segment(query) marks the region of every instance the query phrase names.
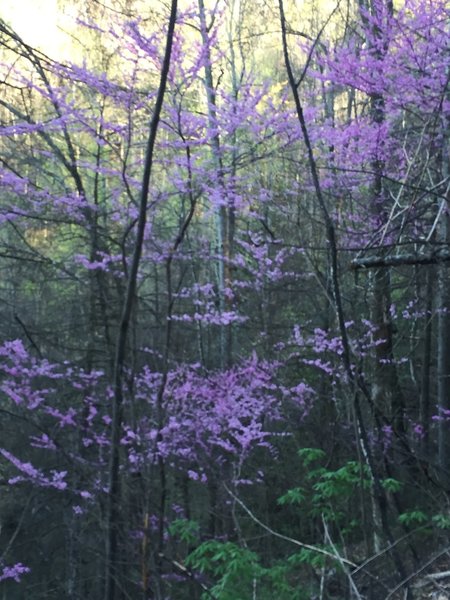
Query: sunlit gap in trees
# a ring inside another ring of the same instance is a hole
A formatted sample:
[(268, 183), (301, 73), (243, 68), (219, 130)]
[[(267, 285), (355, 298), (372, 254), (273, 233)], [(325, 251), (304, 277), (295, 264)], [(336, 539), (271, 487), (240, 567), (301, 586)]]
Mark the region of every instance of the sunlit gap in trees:
[[(79, 31), (75, 34), (77, 18), (81, 7), (70, 2), (62, 2), (58, 0), (5, 0), (2, 3), (1, 18), (11, 25), (16, 32), (29, 44), (58, 59), (73, 57), (77, 52), (74, 43), (78, 37)], [(299, 0), (291, 7), (292, 11), (310, 21), (314, 14), (327, 15), (339, 5), (339, 0)], [(104, 11), (113, 10), (111, 0), (106, 0), (102, 2), (92, 2)], [(191, 4), (191, 0), (184, 0), (178, 4), (182, 8)], [(240, 0), (236, 0), (235, 13), (239, 14)], [(156, 4), (152, 0), (151, 5)], [(274, 24), (276, 30), (278, 25)]]
[(64, 7), (58, 6), (58, 0), (5, 0), (2, 4), (1, 17), (14, 28), (21, 37), (29, 44), (39, 48), (43, 51), (58, 58), (67, 57), (71, 50), (70, 36), (67, 32), (73, 25), (76, 9), (68, 3)]

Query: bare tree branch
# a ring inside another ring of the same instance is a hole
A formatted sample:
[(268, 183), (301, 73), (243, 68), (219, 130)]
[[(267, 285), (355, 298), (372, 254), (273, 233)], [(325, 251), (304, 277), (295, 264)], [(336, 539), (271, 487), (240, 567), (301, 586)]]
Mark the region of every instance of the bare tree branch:
[(414, 265), (419, 265), (438, 264), (444, 262), (450, 261), (450, 248), (442, 247), (427, 253), (423, 252), (408, 253), (395, 255), (377, 256), (378, 255), (356, 258), (351, 263), (351, 268), (355, 270), (363, 269), (386, 268), (393, 266)]

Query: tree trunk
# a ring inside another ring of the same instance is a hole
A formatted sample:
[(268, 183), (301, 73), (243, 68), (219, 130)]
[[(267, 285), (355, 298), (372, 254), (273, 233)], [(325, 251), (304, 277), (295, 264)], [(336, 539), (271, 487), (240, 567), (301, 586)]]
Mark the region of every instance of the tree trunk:
[(432, 291), (435, 278), (435, 270), (432, 268), (427, 270), (426, 277), (426, 318), (423, 337), (422, 372), (421, 376), (420, 399), (420, 423), (422, 427), (421, 454), (426, 461), (429, 457), (430, 447), (430, 433), (429, 429), (430, 421), (431, 397), (431, 364), (432, 342), (432, 326), (433, 296)]
[[(226, 289), (229, 285), (231, 280), (230, 269), (230, 249), (233, 237), (234, 223), (234, 209), (229, 206), (225, 186), (220, 136), (218, 129), (216, 97), (213, 80), (209, 33), (207, 24), (204, 0), (198, 0), (201, 33), (205, 56), (204, 68), (205, 78), (205, 88), (207, 100), (208, 124), (213, 134), (211, 142), (212, 154), (219, 190), (221, 194), (221, 205), (215, 208), (216, 235), (218, 256), (217, 265), (217, 275), (219, 306), (219, 310), (222, 315), (227, 307), (227, 298)], [(231, 351), (231, 325), (220, 325), (220, 354), (219, 361), (221, 368), (230, 367), (232, 362)]]
[(172, 0), (167, 35), (165, 52), (157, 97), (151, 122), (144, 167), (135, 245), (129, 275), (128, 283), (125, 295), (116, 349), (113, 384), (114, 390), (112, 413), (109, 477), (109, 485), (106, 516), (106, 551), (104, 600), (116, 600), (120, 571), (119, 544), (120, 526), (119, 522), (121, 493), (120, 484), (120, 440), (123, 416), (123, 387), (126, 362), (126, 351), (130, 322), (134, 303), (138, 272), (142, 251), (147, 215), (148, 198), (153, 161), (154, 148), (169, 70), (177, 10), (177, 0)]
[[(449, 429), (450, 409), (450, 272), (447, 263), (441, 263), (438, 267), (438, 286), (437, 301), (438, 323), (437, 370), (437, 388), (439, 415), (438, 442), (438, 455), (441, 474), (441, 482), (446, 489), (450, 489), (450, 433)], [(443, 200), (445, 206), (442, 212), (439, 234), (440, 241), (448, 245), (450, 244), (450, 217), (448, 213), (449, 195), (447, 191)], [(448, 152), (446, 148), (443, 154), (443, 177), (448, 178)]]
[[(391, 293), (390, 272), (388, 267), (374, 271), (372, 285), (372, 296), (371, 319), (376, 329), (374, 337), (376, 342), (375, 351), (375, 359), (374, 380), (372, 390), (373, 400), (378, 409), (388, 417), (397, 436), (403, 437), (405, 432), (404, 417), (404, 400), (394, 359), (393, 346), (393, 331), (391, 311)], [(379, 148), (372, 162), (371, 168), (373, 175), (369, 200), (372, 217), (377, 224), (388, 225), (388, 194), (384, 182), (384, 173), (385, 167), (383, 155), (383, 148)], [(382, 60), (384, 55), (387, 51), (388, 40), (383, 38), (376, 25), (367, 22), (364, 14), (362, 18), (368, 28), (367, 42), (375, 60)], [(385, 120), (385, 103), (383, 95), (379, 93), (369, 93), (371, 120), (376, 127), (381, 127)], [(382, 16), (380, 11), (383, 7), (373, 1), (371, 8), (372, 15), (381, 20)], [(388, 14), (392, 16), (393, 8), (391, 1), (386, 0), (386, 7)], [(372, 41), (372, 36), (376, 41)]]

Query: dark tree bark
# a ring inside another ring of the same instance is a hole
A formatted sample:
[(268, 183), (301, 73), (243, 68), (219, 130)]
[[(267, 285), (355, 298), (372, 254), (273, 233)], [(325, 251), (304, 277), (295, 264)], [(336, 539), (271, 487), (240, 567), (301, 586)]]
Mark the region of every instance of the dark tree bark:
[(435, 280), (435, 269), (427, 269), (426, 278), (426, 287), (425, 291), (426, 297), (426, 318), (423, 336), (422, 371), (420, 394), (420, 420), (423, 430), (423, 437), (421, 441), (421, 446), (422, 454), (425, 460), (429, 457), (430, 447), (430, 425), (431, 403), (431, 373), (433, 317), (432, 319), (433, 301), (433, 284)]
[(450, 250), (446, 247), (440, 247), (429, 251), (409, 253), (402, 253), (394, 255), (376, 255), (364, 257), (358, 257), (351, 262), (352, 269), (356, 270), (363, 269), (373, 269), (393, 267), (398, 267), (410, 265), (432, 265), (450, 261)]
[(146, 153), (140, 200), (135, 245), (125, 295), (116, 348), (113, 383), (114, 389), (112, 412), (111, 437), (109, 476), (109, 486), (106, 516), (106, 559), (104, 600), (115, 600), (117, 596), (118, 580), (120, 573), (119, 565), (120, 505), (121, 494), (120, 485), (120, 439), (123, 416), (123, 390), (126, 359), (126, 349), (135, 296), (139, 266), (142, 252), (147, 216), (147, 210), (155, 142), (162, 108), (169, 70), (177, 12), (177, 0), (172, 0), (167, 33), (165, 53), (161, 73), (159, 87), (151, 123)]
[[(438, 318), (437, 322), (438, 334), (437, 357), (437, 389), (439, 414), (438, 445), (438, 456), (441, 475), (441, 481), (446, 490), (450, 490), (450, 433), (449, 429), (450, 401), (450, 271), (447, 263), (441, 262), (438, 267), (438, 285), (437, 302)], [(441, 216), (441, 220), (438, 235), (439, 241), (449, 247), (450, 241), (449, 191), (448, 186), (442, 199), (444, 206)], [(445, 122), (443, 130), (442, 167), (442, 175), (445, 182), (448, 180), (449, 168), (448, 133), (450, 129), (449, 124)]]
[[(391, 283), (390, 272), (388, 268), (374, 270), (372, 278), (372, 321), (376, 329), (374, 336), (376, 341), (374, 379), (372, 393), (375, 404), (387, 413), (397, 435), (403, 436), (405, 431), (404, 422), (404, 401), (394, 360), (393, 345), (393, 331), (392, 318), (390, 312), (391, 302)], [(377, 155), (371, 164), (373, 175), (371, 186), (370, 205), (373, 218), (380, 223), (386, 224), (388, 217), (388, 194), (384, 184), (383, 176), (385, 168), (384, 159)], [(376, 25), (366, 23), (368, 37), (367, 42), (375, 60), (381, 60), (388, 49), (386, 41)], [(385, 101), (383, 95), (379, 93), (369, 93), (371, 120), (375, 125), (381, 127), (385, 120)], [(384, 7), (371, 1), (371, 12), (377, 19), (381, 20), (382, 16), (379, 11)], [(386, 0), (387, 15), (393, 16), (393, 7), (390, 1)], [(384, 150), (380, 148), (379, 152), (380, 156)], [(362, 15), (363, 23), (366, 18)]]
[[(324, 220), (331, 266), (331, 277), (334, 303), (343, 349), (342, 356), (345, 370), (349, 381), (354, 391), (354, 408), (361, 449), (371, 473), (374, 489), (374, 495), (377, 501), (382, 529), (391, 546), (395, 545), (388, 518), (388, 506), (386, 494), (381, 484), (372, 453), (361, 409), (358, 392), (358, 386), (372, 405), (374, 404), (369, 391), (364, 381), (355, 374), (352, 367), (350, 345), (347, 332), (338, 271), (338, 249), (335, 226), (330, 214), (322, 191), (317, 164), (315, 159), (298, 88), (303, 79), (303, 75), (296, 83), (290, 60), (287, 39), (287, 28), (283, 0), (278, 0), (279, 7), (283, 53), (290, 87), (293, 95), (296, 111), (305, 145), (307, 150), (308, 163), (316, 199)], [(393, 546), (392, 551), (392, 557), (400, 579), (405, 581), (406, 573), (404, 564), (397, 550)], [(407, 594), (410, 599), (410, 589), (406, 586)]]

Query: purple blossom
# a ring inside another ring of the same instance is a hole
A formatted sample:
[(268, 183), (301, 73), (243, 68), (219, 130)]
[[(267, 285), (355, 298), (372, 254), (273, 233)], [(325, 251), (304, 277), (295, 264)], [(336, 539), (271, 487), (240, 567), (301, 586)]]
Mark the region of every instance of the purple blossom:
[(29, 573), (31, 569), (19, 562), (12, 566), (4, 566), (2, 571), (0, 574), (0, 582), (9, 579), (13, 579), (18, 583), (20, 583), (22, 575)]

